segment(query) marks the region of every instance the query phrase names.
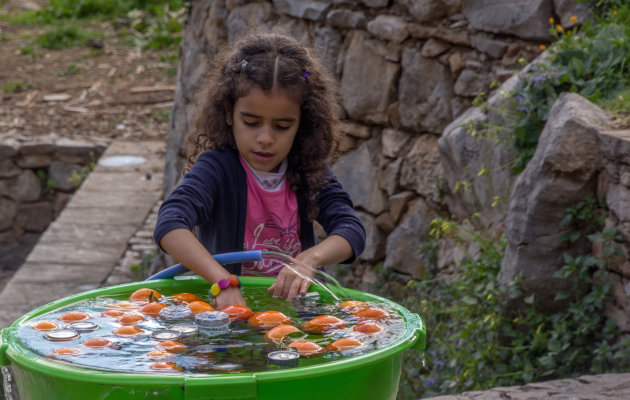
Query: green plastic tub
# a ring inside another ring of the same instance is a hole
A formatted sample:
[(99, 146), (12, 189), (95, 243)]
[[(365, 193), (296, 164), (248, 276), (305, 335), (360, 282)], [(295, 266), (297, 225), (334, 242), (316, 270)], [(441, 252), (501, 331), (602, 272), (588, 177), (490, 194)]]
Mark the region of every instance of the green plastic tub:
[[(186, 277), (186, 279), (160, 279), (113, 286), (73, 295), (48, 304), (28, 313), (0, 332), (0, 365), (9, 366), (21, 400), (59, 400), (116, 399), (124, 400), (139, 399), (205, 400), (214, 399), (264, 399), (268, 400), (351, 399), (379, 400), (396, 398), (401, 370), (403, 352), (410, 348), (425, 349), (425, 328), (419, 316), (386, 299), (360, 291), (348, 290), (351, 297), (357, 300), (384, 302), (402, 315), (406, 323), (406, 329), (399, 339), (382, 348), (351, 358), (336, 360), (327, 363), (280, 370), (220, 375), (214, 374), (201, 374), (127, 373), (96, 370), (57, 362), (37, 355), (25, 347), (17, 336), (17, 328), (38, 316), (79, 301), (101, 296), (128, 294), (142, 287), (148, 287), (158, 290), (178, 292), (206, 291), (209, 287), (206, 281), (198, 277)], [(269, 287), (274, 280), (270, 278), (242, 277), (244, 287)]]

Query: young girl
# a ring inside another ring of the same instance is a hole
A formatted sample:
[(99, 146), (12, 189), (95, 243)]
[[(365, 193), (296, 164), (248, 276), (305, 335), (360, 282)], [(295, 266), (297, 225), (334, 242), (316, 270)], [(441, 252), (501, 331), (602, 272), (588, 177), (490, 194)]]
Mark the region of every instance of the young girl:
[[(188, 158), (189, 166), (182, 182), (164, 202), (160, 210), (154, 236), (157, 243), (178, 261), (210, 282), (223, 286), (216, 298), (218, 308), (233, 304), (246, 304), (238, 286), (226, 285), (231, 274), (246, 275), (278, 276), (269, 291), (288, 300), (307, 292), (314, 269), (335, 263), (352, 263), (365, 247), (365, 230), (354, 212), (351, 200), (328, 166), (332, 151), (336, 146), (337, 123), (340, 109), (331, 80), (319, 62), (301, 45), (290, 37), (272, 33), (251, 35), (237, 42), (232, 50), (217, 57), (201, 99), (202, 105), (193, 138), (195, 146)], [(281, 264), (265, 261), (222, 267), (210, 255), (241, 250), (268, 250), (287, 254), (309, 267), (284, 268)], [(312, 221), (319, 221), (328, 237), (318, 244)], [(191, 231), (196, 227), (196, 238)]]

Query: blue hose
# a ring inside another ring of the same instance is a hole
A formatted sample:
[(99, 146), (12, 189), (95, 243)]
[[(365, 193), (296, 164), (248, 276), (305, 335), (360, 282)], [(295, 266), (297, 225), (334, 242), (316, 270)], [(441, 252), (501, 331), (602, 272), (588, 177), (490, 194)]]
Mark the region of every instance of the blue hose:
[[(258, 250), (252, 251), (244, 251), (216, 254), (212, 256), (218, 263), (223, 265), (228, 264), (233, 264), (247, 262), (262, 261), (262, 251)], [(173, 277), (190, 271), (188, 268), (180, 264), (176, 264), (155, 274), (145, 280), (166, 279)]]

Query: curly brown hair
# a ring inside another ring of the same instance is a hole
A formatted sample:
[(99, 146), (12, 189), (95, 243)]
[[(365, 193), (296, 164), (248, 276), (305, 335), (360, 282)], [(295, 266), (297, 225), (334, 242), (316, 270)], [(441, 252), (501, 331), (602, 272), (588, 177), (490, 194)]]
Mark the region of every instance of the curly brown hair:
[(326, 185), (327, 166), (338, 153), (338, 124), (341, 113), (340, 103), (335, 81), (308, 48), (289, 36), (278, 33), (254, 33), (241, 39), (215, 58), (204, 88), (200, 92), (198, 116), (189, 140), (193, 146), (188, 157), (188, 169), (203, 151), (228, 146), (237, 151), (232, 128), (228, 125), (226, 116), (233, 111), (236, 100), (246, 95), (251, 87), (256, 86), (265, 91), (276, 89), (284, 90), (301, 105), (300, 123), (291, 149), (287, 157), (288, 164), (287, 175), (291, 190), (295, 192), (302, 191), (305, 195), (308, 221), (314, 221), (318, 213), (317, 196), (321, 188)]

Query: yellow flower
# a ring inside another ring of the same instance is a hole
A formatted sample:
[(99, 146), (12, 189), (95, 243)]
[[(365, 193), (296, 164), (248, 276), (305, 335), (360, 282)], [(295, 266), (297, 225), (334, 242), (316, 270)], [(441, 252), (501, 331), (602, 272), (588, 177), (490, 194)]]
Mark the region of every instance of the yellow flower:
[(570, 18), (573, 23), (576, 23), (577, 21), (577, 20), (576, 16), (571, 16), (571, 18)]
[(558, 32), (562, 32), (563, 31), (563, 27), (561, 25), (557, 25), (556, 28), (556, 29)]
[(567, 36), (571, 36), (572, 32), (571, 31), (567, 31)]
[(617, 15), (617, 11), (615, 9), (612, 14), (614, 15), (612, 16), (616, 16)]
[(540, 44), (539, 47), (541, 50), (545, 50), (546, 49), (546, 45), (542, 44)]
[(553, 24), (555, 21), (553, 17), (550, 17), (549, 20), (549, 24)]

